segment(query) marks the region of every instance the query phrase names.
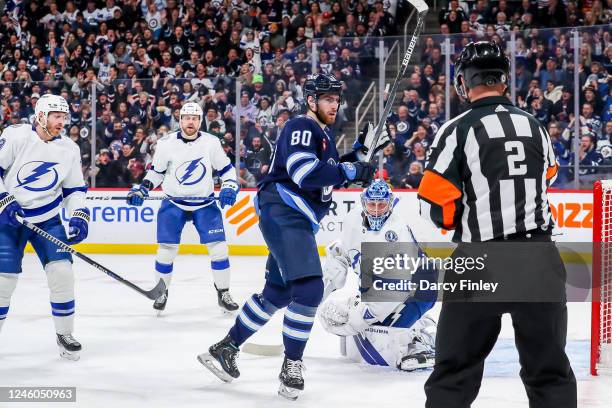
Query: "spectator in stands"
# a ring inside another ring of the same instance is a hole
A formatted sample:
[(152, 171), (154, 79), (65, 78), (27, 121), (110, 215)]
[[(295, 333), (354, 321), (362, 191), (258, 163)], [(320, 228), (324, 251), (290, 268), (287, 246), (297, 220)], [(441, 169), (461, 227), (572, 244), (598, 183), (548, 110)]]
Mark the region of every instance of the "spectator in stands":
[(406, 177), (402, 180), (401, 187), (406, 188), (418, 189), (423, 176), (423, 166), (419, 161), (415, 161), (410, 164)]
[(241, 188), (255, 188), (257, 184), (257, 181), (253, 175), (248, 170), (245, 163), (241, 161), (240, 164), (239, 172), (238, 176)]
[(112, 160), (110, 152), (106, 149), (102, 149), (97, 157), (96, 164), (92, 169), (90, 174), (95, 178), (97, 187), (123, 187), (125, 186), (123, 178), (123, 170), (119, 162)]

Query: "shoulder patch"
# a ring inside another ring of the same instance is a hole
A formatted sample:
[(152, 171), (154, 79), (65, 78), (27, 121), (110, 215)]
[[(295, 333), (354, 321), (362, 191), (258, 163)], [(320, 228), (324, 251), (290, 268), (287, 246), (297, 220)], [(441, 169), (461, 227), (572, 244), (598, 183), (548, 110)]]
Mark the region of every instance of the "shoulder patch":
[(504, 107), (502, 105), (498, 105), (495, 110), (496, 114), (498, 112), (508, 112), (508, 110)]

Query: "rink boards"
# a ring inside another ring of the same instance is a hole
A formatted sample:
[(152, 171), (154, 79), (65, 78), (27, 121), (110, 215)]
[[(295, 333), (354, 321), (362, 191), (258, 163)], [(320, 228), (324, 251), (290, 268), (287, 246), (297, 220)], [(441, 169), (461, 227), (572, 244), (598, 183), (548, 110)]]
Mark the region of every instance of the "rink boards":
[[(89, 253), (142, 254), (152, 253), (156, 252), (156, 217), (161, 201), (146, 201), (142, 207), (130, 207), (124, 201), (88, 200), (92, 218), (89, 236), (86, 242), (75, 247), (79, 250)], [(549, 194), (553, 214), (558, 224), (555, 240), (566, 242), (588, 242), (592, 240), (592, 194), (588, 191), (566, 191), (554, 191)], [(225, 222), (226, 235), (231, 255), (266, 255), (267, 250), (258, 227), (258, 220), (253, 203), (256, 190), (242, 190), (235, 205), (223, 210)], [(325, 245), (337, 238), (343, 227), (342, 222), (346, 214), (360, 202), (360, 190), (341, 190), (334, 193), (332, 205), (328, 214), (320, 224), (320, 230), (316, 237), (322, 254)], [(452, 233), (439, 230), (422, 220), (418, 211), (418, 204), (415, 191), (405, 190), (394, 192), (400, 199), (394, 210), (404, 216), (419, 241), (424, 242), (448, 242), (451, 238)], [(183, 231), (181, 253), (206, 254), (206, 247), (198, 244), (199, 240), (194, 226), (189, 223)], [(126, 191), (96, 189), (88, 194), (97, 197), (105, 197), (123, 195)], [(62, 211), (63, 222), (67, 223), (66, 214)], [(161, 192), (153, 192), (152, 195), (161, 195)]]

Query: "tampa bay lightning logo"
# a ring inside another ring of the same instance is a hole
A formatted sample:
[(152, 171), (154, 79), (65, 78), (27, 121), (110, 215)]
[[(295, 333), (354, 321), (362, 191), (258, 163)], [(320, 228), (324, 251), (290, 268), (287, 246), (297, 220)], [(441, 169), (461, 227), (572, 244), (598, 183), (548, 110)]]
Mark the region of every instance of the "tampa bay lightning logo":
[(177, 169), (175, 173), (175, 176), (180, 185), (189, 186), (194, 185), (201, 181), (204, 177), (206, 173), (206, 167), (201, 161), (203, 157), (201, 157), (196, 159), (182, 163)]
[(17, 174), (18, 187), (22, 187), (26, 190), (36, 192), (47, 191), (52, 189), (57, 183), (59, 178), (58, 173), (55, 167), (59, 164), (54, 162), (33, 161), (24, 164), (19, 170)]
[(386, 241), (391, 242), (395, 242), (398, 240), (398, 236), (397, 233), (391, 230), (390, 230), (385, 233), (385, 237)]

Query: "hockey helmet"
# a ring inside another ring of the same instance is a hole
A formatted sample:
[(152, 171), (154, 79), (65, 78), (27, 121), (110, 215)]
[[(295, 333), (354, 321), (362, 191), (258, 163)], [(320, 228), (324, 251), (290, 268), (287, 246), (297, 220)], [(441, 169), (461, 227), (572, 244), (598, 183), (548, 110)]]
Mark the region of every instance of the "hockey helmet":
[(303, 91), (305, 100), (307, 100), (308, 96), (313, 96), (316, 101), (321, 94), (336, 94), (342, 97), (342, 82), (338, 80), (332, 74), (317, 74), (310, 77), (305, 81)]
[[(198, 103), (192, 102), (186, 102), (181, 108), (179, 114), (180, 120), (185, 115), (193, 115), (199, 117), (199, 121), (196, 130), (195, 134), (197, 134), (197, 130), (201, 127), (202, 122), (203, 118), (203, 111), (201, 107)], [(179, 126), (184, 135), (188, 134), (183, 127), (182, 123), (180, 121)]]
[(393, 207), (394, 196), (391, 189), (385, 181), (381, 179), (376, 179), (366, 188), (364, 190), (361, 195), (361, 201), (363, 209), (363, 213), (367, 219), (371, 230), (376, 231), (380, 231), (386, 220), (391, 214)]
[(481, 41), (477, 42), (471, 42), (465, 46), (455, 63), (454, 87), (458, 95), (467, 99), (467, 94), (462, 85), (469, 89), (479, 85), (483, 85), (492, 86), (498, 84), (505, 84), (507, 80), (510, 67), (509, 59), (504, 53), (502, 49), (497, 43), (490, 41)]
[[(69, 113), (69, 107), (67, 102), (62, 96), (49, 94), (45, 94), (40, 97), (36, 103), (35, 108), (35, 121), (39, 124), (46, 130), (47, 124), (47, 120), (49, 113), (54, 112), (59, 112), (67, 114)], [(41, 112), (44, 119), (44, 123), (41, 117)]]
[(179, 116), (188, 115), (194, 115), (199, 116), (201, 121), (203, 115), (203, 111), (201, 107), (198, 103), (192, 102), (187, 102), (181, 107)]

